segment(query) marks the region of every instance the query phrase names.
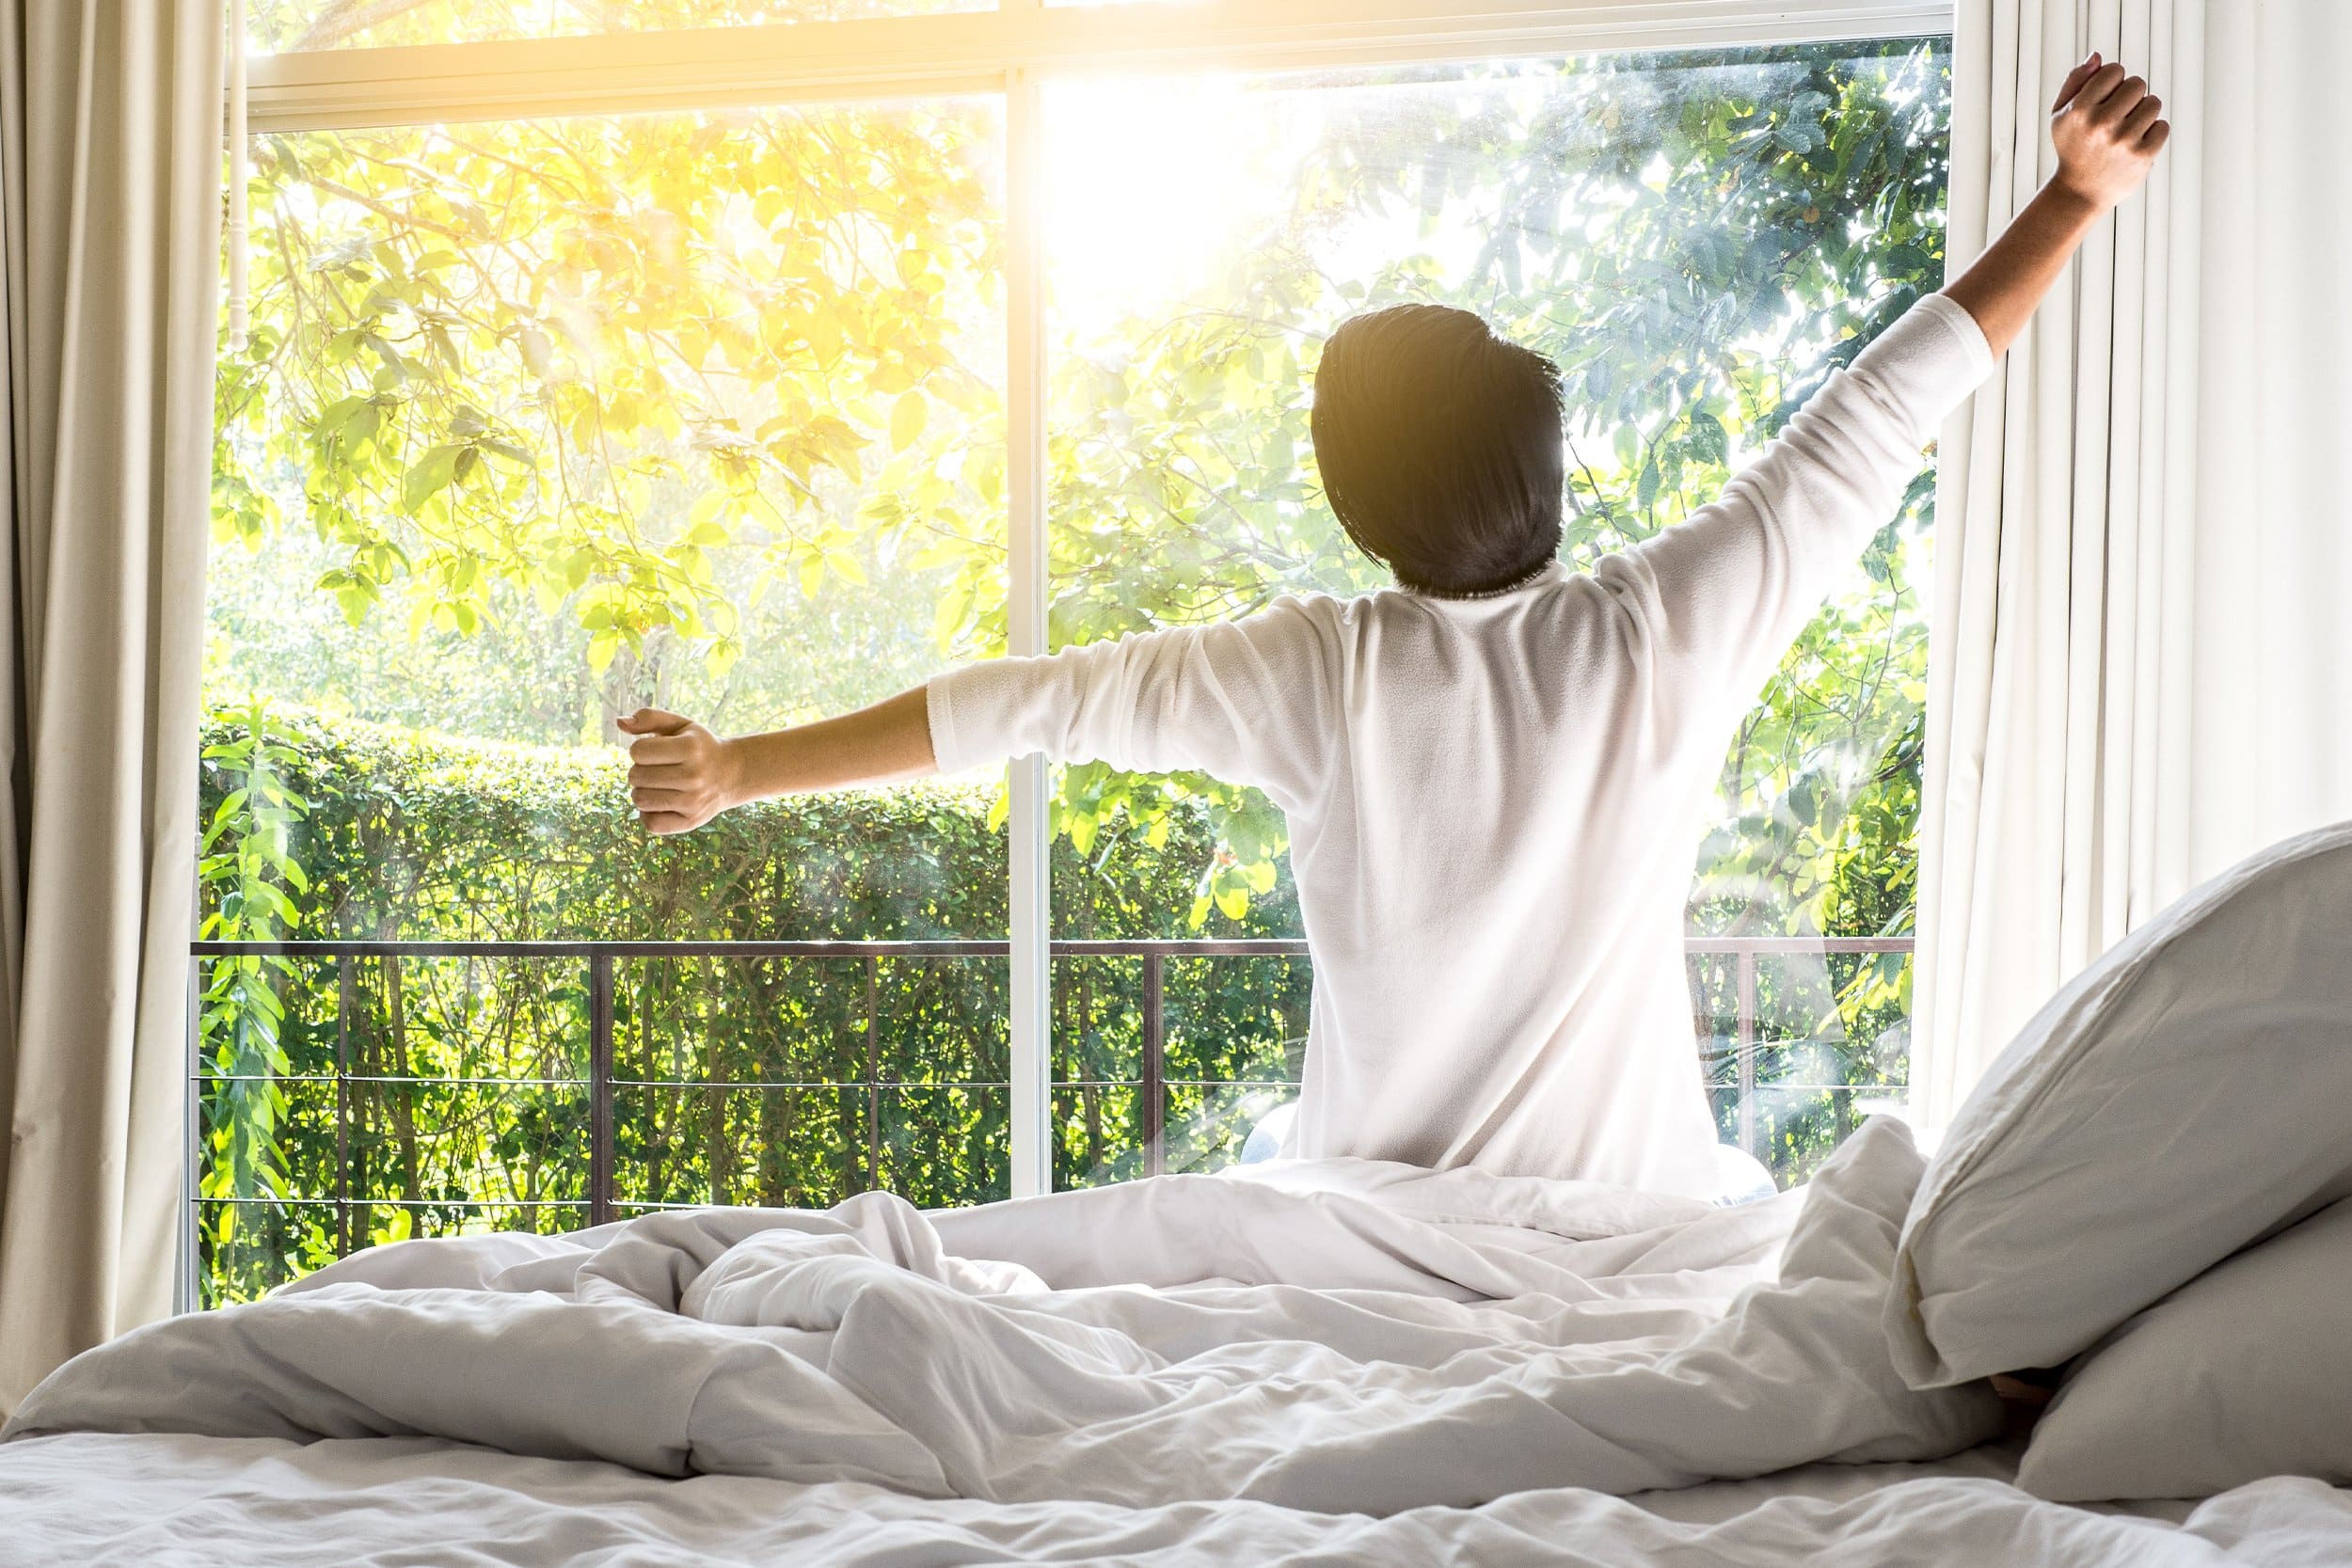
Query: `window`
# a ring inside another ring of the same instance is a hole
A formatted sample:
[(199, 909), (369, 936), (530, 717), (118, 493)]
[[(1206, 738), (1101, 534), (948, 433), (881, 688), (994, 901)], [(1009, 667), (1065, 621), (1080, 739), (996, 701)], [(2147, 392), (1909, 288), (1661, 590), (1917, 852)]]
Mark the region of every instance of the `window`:
[(1003, 1189), (1007, 1117), (1004, 959), (522, 957), (516, 942), (596, 939), (1004, 940), (1003, 841), (973, 787), (930, 804), (873, 799), (729, 819), (729, 833), (648, 847), (614, 794), (612, 720), (648, 703), (687, 710), (727, 729), (773, 727), (886, 696), (938, 668), (942, 644), (987, 648), (987, 597), (1005, 573), (1001, 105), (985, 100), (293, 133), (264, 138), (255, 196), (255, 340), (223, 377), (218, 477), (224, 541), (210, 576), (211, 808), (228, 847), (202, 866), (221, 934), (504, 943), (506, 952), (231, 956), (205, 974), (205, 1161), (197, 1192), (212, 1291), (236, 1296), (333, 1250), (479, 1224), (560, 1229), (657, 1202), (826, 1203), (874, 1183), (942, 1202)]
[[(1153, 9), (1104, 8), (1079, 59), (1016, 6), (949, 37), (921, 20), (813, 7), (366, 8), (373, 31), (318, 32), (350, 8), (315, 0), (257, 12), (260, 40), (314, 50), (258, 60), (253, 341), (223, 359), (208, 669), (190, 1297), (238, 1300), (369, 1241), (494, 1226), (555, 1229), (672, 1202), (823, 1203), (873, 1185), (938, 1204), (1227, 1162), (1299, 1070), (1309, 987), (1278, 813), (1212, 780), (1043, 769), (738, 812), (691, 838), (649, 845), (628, 819), (611, 720), (645, 702), (740, 730), (799, 721), (894, 691), (956, 660), (1243, 612), (1280, 591), (1373, 584), (1318, 503), (1304, 419), (1316, 345), (1345, 313), (1406, 297), (1469, 305), (1564, 363), (1572, 411), (1572, 562), (1673, 523), (1788, 415), (1823, 373), (1940, 275), (1946, 51), (1939, 38), (1586, 51), (1572, 10), (1470, 61), (1430, 60), (1435, 18), (1328, 29), (1309, 70), (1212, 6), (1181, 53)], [(1929, 501), (1924, 477), (1733, 739), (1691, 899), (1694, 994), (1725, 1133), (1799, 1178), (1874, 1101), (1902, 1098)], [(472, 101), (446, 60), (421, 74), (369, 44), (461, 41), (511, 80), (563, 68), (526, 99)], [(675, 26), (675, 82), (648, 82), (599, 30)], [(866, 82), (908, 84), (897, 98), (834, 102), (851, 52)]]

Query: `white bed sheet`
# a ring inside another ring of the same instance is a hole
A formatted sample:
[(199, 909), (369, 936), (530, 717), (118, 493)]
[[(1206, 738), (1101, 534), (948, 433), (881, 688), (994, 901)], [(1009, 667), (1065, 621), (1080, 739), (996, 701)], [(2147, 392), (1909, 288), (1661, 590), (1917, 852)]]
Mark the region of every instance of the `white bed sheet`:
[(1812, 1465), (1776, 1476), (1620, 1498), (1568, 1488), (1519, 1494), (1472, 1510), (1428, 1508), (1379, 1518), (1233, 1500), (1132, 1510), (1110, 1504), (921, 1499), (862, 1484), (806, 1485), (745, 1477), (658, 1478), (613, 1465), (522, 1457), (429, 1438), (287, 1441), (72, 1433), (11, 1445), (0, 1472), (0, 1564), (110, 1568), (474, 1565), (792, 1564), (794, 1568), (946, 1568), (946, 1564), (1123, 1562), (1165, 1568), (1316, 1563), (1401, 1568), (1454, 1563), (1537, 1568), (1668, 1563), (1677, 1568), (1843, 1568), (1884, 1564), (2022, 1568), (2320, 1568), (2352, 1560), (2352, 1494), (2305, 1480), (2272, 1479), (2206, 1501), (2108, 1511), (2039, 1502), (2007, 1483), (2014, 1449), (1988, 1447), (1931, 1464)]

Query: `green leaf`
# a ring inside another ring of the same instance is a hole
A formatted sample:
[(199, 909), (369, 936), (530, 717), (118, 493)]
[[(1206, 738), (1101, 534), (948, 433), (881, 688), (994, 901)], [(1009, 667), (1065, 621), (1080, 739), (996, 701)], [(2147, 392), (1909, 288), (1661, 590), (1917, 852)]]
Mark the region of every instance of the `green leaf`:
[(890, 437), (895, 450), (903, 451), (912, 445), (921, 436), (928, 419), (928, 402), (919, 390), (909, 389), (899, 395), (894, 405), (890, 422)]
[(962, 628), (970, 607), (970, 594), (964, 582), (959, 578), (943, 593), (935, 608), (932, 631), (935, 644), (944, 653), (951, 649)]
[(424, 455), (407, 468), (403, 482), (403, 510), (411, 515), (417, 514), (433, 497), (453, 483), (459, 454), (466, 450), (451, 443), (431, 447)]

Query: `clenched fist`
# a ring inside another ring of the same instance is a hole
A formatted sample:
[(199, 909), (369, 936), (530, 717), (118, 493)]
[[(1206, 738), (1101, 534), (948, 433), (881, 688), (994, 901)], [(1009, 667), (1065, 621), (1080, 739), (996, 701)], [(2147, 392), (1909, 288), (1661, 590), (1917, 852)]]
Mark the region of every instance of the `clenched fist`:
[(662, 710), (643, 708), (616, 721), (621, 732), (638, 737), (629, 743), (632, 761), (628, 775), (632, 802), (647, 831), (658, 835), (683, 833), (698, 828), (738, 800), (729, 745), (701, 724)]
[(2169, 135), (2169, 124), (2161, 118), (2162, 101), (2148, 90), (2148, 84), (2118, 63), (2105, 62), (2094, 51), (2066, 77), (2053, 108), (2052, 137), (2059, 164), (2055, 182), (2102, 210), (2113, 207), (2139, 188)]

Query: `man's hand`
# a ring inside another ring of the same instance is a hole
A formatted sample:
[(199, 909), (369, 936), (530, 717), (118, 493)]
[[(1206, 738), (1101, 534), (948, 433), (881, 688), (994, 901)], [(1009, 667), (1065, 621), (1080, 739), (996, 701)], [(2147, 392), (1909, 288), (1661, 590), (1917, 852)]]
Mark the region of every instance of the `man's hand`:
[(2162, 103), (2140, 76), (2129, 75), (2120, 63), (2105, 62), (2095, 51), (2069, 73), (2053, 105), (2052, 136), (2059, 166), (2053, 182), (2104, 212), (2122, 201), (2143, 183), (2169, 134), (2169, 124), (2161, 118)]
[(818, 790), (887, 784), (930, 776), (937, 770), (930, 742), (927, 689), (917, 687), (854, 713), (789, 729), (722, 739), (702, 725), (662, 710), (644, 709), (618, 721), (618, 729), (634, 737), (628, 780), (634, 805), (648, 832), (663, 835), (689, 832), (731, 807), (769, 798)]
[(2012, 345), (2082, 241), (2115, 206), (2143, 182), (2170, 133), (2158, 99), (2147, 93), (2145, 82), (2093, 53), (2069, 73), (2055, 104), (2052, 132), (2059, 169), (1963, 274), (1945, 287), (1944, 295), (1971, 313), (1996, 358)]
[(640, 737), (630, 742), (632, 763), (628, 774), (632, 801), (645, 829), (657, 835), (683, 833), (696, 829), (739, 800), (729, 746), (703, 725), (661, 710), (643, 708), (616, 721), (622, 733)]

